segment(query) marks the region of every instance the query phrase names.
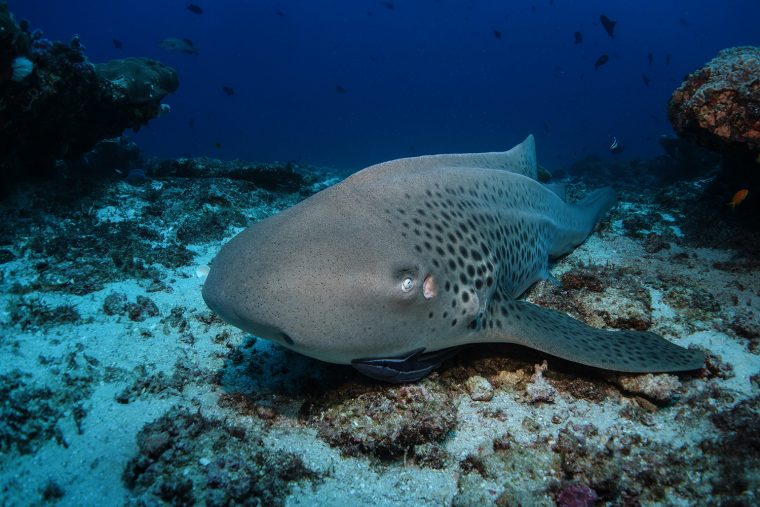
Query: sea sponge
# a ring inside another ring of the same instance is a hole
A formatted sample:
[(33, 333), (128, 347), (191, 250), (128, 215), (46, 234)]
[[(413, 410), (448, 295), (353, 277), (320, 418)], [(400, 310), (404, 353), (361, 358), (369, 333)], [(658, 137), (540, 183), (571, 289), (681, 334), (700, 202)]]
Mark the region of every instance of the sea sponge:
[(15, 82), (20, 82), (32, 73), (34, 66), (33, 62), (27, 58), (22, 56), (19, 56), (14, 59), (12, 63), (12, 75), (11, 79)]

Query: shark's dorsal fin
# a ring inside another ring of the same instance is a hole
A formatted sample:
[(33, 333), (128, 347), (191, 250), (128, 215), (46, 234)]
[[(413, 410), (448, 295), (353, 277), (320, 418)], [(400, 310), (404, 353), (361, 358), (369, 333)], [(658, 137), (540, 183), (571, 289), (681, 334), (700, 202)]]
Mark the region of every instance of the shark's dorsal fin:
[(392, 171), (411, 171), (436, 168), (459, 168), (498, 169), (523, 175), (537, 180), (537, 163), (534, 136), (531, 134), (520, 144), (507, 151), (501, 152), (470, 153), (460, 154), (442, 154), (403, 158), (377, 164), (358, 172), (354, 176), (371, 173), (374, 177), (383, 176)]

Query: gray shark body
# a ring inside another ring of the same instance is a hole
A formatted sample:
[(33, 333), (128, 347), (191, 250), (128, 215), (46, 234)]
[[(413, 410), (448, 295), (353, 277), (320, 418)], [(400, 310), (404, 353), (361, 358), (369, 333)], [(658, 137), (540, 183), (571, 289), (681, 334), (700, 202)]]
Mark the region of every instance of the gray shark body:
[(274, 216), (252, 225), (224, 246), (214, 261), (202, 293), (206, 303), (226, 321), (302, 354), (333, 363), (351, 364), (367, 375), (389, 381), (411, 381), (426, 375), (459, 347), (470, 343), (501, 342), (517, 343), (589, 366), (625, 372), (683, 371), (701, 367), (703, 354), (677, 346), (654, 333), (595, 329), (565, 315), (515, 299), (536, 282), (547, 278), (549, 259), (566, 254), (583, 241), (616, 200), (612, 189), (598, 189), (576, 204), (569, 204), (548, 187), (536, 182), (535, 140), (531, 137), (507, 152), (426, 156), (396, 160), (372, 166)]

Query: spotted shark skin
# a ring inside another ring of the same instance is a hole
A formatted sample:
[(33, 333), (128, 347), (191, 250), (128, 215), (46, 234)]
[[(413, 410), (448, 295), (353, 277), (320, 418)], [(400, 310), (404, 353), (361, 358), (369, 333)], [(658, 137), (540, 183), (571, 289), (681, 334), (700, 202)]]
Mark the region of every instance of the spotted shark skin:
[(213, 263), (202, 293), (207, 304), (227, 322), (305, 355), (333, 363), (352, 364), (365, 375), (392, 382), (414, 381), (428, 374), (460, 347), (472, 343), (506, 342), (524, 345), (568, 360), (595, 367), (624, 372), (682, 371), (700, 368), (704, 360), (702, 352), (682, 348), (651, 332), (596, 330), (566, 315), (516, 299), (535, 283), (549, 277), (549, 260), (569, 253), (587, 237), (616, 201), (614, 192), (607, 188), (594, 191), (577, 203), (569, 204), (549, 187), (536, 182), (535, 140), (531, 137), (507, 152), (439, 155), (400, 159), (372, 166), (274, 216), (252, 225), (223, 247)]

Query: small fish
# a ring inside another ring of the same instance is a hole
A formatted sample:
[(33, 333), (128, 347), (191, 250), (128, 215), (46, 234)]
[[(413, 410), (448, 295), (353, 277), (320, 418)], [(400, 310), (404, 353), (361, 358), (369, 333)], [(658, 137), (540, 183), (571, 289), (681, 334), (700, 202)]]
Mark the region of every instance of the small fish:
[(649, 85), (651, 81), (649, 77), (645, 74), (642, 74), (642, 79), (645, 85), (645, 86), (649, 86)]
[(581, 44), (583, 41), (583, 36), (581, 32), (580, 31), (576, 31), (574, 34), (574, 43), (577, 44)]
[(748, 189), (741, 189), (735, 193), (728, 204), (733, 210), (739, 205), (747, 198), (749, 191)]
[(688, 23), (686, 19), (684, 18), (679, 18), (679, 24), (682, 26), (688, 26)]
[(233, 87), (227, 86), (222, 86), (222, 89), (225, 94), (229, 96), (231, 96), (235, 94), (235, 90)]
[(217, 149), (221, 149), (222, 147), (222, 146), (221, 142), (217, 141), (216, 140), (213, 144), (213, 146)]
[(502, 32), (499, 30), (494, 29), (493, 32), (494, 39), (495, 38), (501, 40), (502, 36)]
[(381, 2), (387, 9), (392, 11), (395, 10), (395, 5), (393, 2), (389, 1), (385, 1)]
[(280, 9), (276, 9), (275, 14), (279, 17), (284, 17), (285, 15), (285, 13)]
[(348, 90), (342, 86), (338, 85), (335, 87), (335, 91), (340, 94), (342, 95), (346, 95), (348, 92)]
[(195, 14), (200, 15), (204, 12), (202, 8), (196, 4), (190, 3), (191, 4), (187, 4), (186, 9), (191, 12)]
[(190, 118), (189, 120), (188, 118), (187, 124), (189, 128), (194, 128), (195, 126), (195, 122), (194, 118)]
[(609, 147), (609, 151), (613, 153), (614, 154), (618, 154), (622, 153), (625, 149), (625, 148), (626, 147), (619, 143), (616, 137), (613, 137), (613, 140)]
[(190, 39), (186, 38), (169, 38), (161, 40), (159, 44), (164, 50), (180, 52), (197, 56), (199, 52)]
[(672, 55), (670, 54), (666, 54), (665, 65), (667, 66), (671, 63), (672, 59)]
[(600, 17), (600, 21), (605, 30), (610, 37), (614, 37), (614, 32), (615, 26), (617, 22), (612, 20), (606, 16), (602, 14)]
[(598, 70), (598, 68), (604, 65), (608, 62), (609, 58), (610, 57), (606, 54), (601, 54), (603, 55), (599, 56), (594, 65), (595, 69)]
[(649, 65), (652, 65), (654, 56), (652, 52), (649, 52), (647, 56), (647, 58)]
[(121, 40), (114, 38), (112, 40), (113, 47), (117, 49), (123, 49), (123, 44)]

